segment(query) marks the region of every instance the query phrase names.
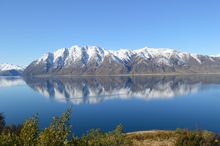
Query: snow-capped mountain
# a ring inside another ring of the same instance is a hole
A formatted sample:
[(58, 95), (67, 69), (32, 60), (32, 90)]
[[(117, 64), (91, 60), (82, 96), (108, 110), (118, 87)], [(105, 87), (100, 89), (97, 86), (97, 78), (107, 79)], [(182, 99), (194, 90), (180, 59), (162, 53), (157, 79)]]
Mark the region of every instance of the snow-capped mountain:
[(173, 49), (159, 48), (150, 48), (146, 47), (141, 49), (135, 50), (131, 50), (123, 49), (115, 51), (109, 50), (111, 51), (95, 46), (73, 46), (69, 48), (63, 48), (58, 50), (53, 53), (46, 53), (40, 58), (30, 64), (25, 70), (26, 75), (52, 74), (61, 75), (65, 74), (66, 75), (99, 74), (134, 74), (157, 73), (183, 73), (215, 73), (220, 71), (220, 58), (211, 56), (201, 55), (197, 55), (189, 53), (177, 51)]
[(22, 74), (24, 70), (22, 67), (16, 65), (4, 63), (5, 64), (0, 64), (0, 76), (18, 76), (22, 75)]
[(216, 54), (218, 55), (210, 55), (213, 57), (220, 57), (220, 54)]
[(0, 64), (0, 71), (14, 70), (25, 70), (21, 67), (16, 65), (4, 63), (5, 64)]

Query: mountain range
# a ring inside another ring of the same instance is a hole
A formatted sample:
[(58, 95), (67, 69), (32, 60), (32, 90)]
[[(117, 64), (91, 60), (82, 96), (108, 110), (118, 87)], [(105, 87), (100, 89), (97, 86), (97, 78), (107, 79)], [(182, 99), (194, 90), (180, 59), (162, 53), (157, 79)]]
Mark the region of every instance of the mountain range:
[(32, 62), (24, 71), (24, 75), (110, 75), (131, 74), (135, 74), (176, 73), (220, 73), (220, 56), (197, 55), (189, 53), (183, 52), (178, 51), (173, 49), (159, 48), (158, 49), (145, 47), (145, 48), (134, 50), (121, 49), (116, 51), (108, 50), (95, 46), (73, 46), (69, 48), (63, 48), (56, 51), (52, 53), (47, 53), (38, 59)]
[(122, 49), (118, 50), (108, 50), (100, 47), (94, 46), (71, 46), (73, 47), (59, 49), (52, 53), (50, 52), (43, 55), (43, 56), (29, 64), (25, 69), (21, 68), (21, 67), (8, 64), (2, 64), (0, 67), (0, 75), (19, 75), (24, 74), (25, 76), (42, 75), (110, 75), (133, 74), (155, 74), (178, 73), (220, 73), (220, 56), (218, 55), (213, 56), (203, 55), (198, 55), (190, 53), (178, 51), (174, 49), (160, 48), (149, 48), (147, 47), (135, 50)]

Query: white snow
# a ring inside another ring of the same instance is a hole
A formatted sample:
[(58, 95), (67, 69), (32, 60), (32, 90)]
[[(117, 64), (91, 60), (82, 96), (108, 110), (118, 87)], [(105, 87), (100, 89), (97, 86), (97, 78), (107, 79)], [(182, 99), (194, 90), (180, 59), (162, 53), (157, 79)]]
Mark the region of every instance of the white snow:
[[(69, 48), (63, 48), (58, 50), (53, 53), (49, 53), (45, 54), (39, 59), (38, 59), (36, 63), (42, 63), (50, 61), (53, 65), (53, 67), (62, 66), (67, 67), (75, 63), (80, 63), (83, 65), (85, 65), (92, 61), (94, 61), (100, 65), (103, 61), (106, 56), (110, 56), (113, 61), (121, 62), (125, 62), (130, 60), (133, 56), (137, 56), (147, 60), (151, 58), (158, 62), (158, 65), (162, 63), (168, 65), (173, 65), (171, 60), (176, 59), (178, 64), (182, 64), (187, 63), (190, 57), (194, 58), (198, 63), (201, 63), (201, 60), (200, 60), (198, 55), (192, 54), (185, 52), (176, 51), (175, 49), (163, 48), (150, 48), (146, 47), (141, 49), (133, 50), (124, 49), (116, 50), (111, 50), (109, 51), (105, 49), (95, 46), (80, 46), (76, 45)], [(211, 56), (210, 59), (211, 61)]]
[(218, 55), (209, 55), (212, 57), (220, 57), (220, 54), (216, 54)]
[(153, 48), (150, 48), (146, 47), (141, 49), (135, 50), (134, 50), (135, 52), (140, 53), (146, 54), (145, 56), (147, 55), (152, 57), (156, 57), (161, 56), (168, 58), (176, 51), (172, 49), (160, 48), (155, 48), (157, 49)]
[(110, 51), (115, 57), (122, 61), (126, 61), (130, 60), (131, 56), (135, 53), (134, 52), (126, 49), (121, 49), (117, 51)]
[(52, 54), (54, 54), (54, 60), (56, 60), (60, 57), (64, 57), (64, 54), (65, 48), (61, 48), (63, 49), (60, 49), (56, 51)]
[(5, 64), (0, 64), (0, 71), (4, 71), (13, 70), (23, 70), (23, 68), (19, 66), (11, 64), (3, 63)]
[(191, 55), (196, 61), (197, 59), (197, 63), (198, 61), (201, 65), (201, 60), (199, 59), (197, 54), (191, 54)]
[(46, 61), (49, 57), (49, 53), (44, 53), (46, 54), (42, 54), (44, 55), (38, 59), (36, 64), (38, 64), (38, 63)]
[[(73, 64), (71, 63), (80, 62), (83, 64), (86, 64), (93, 59), (99, 63), (101, 63), (104, 59), (105, 56), (109, 54), (109, 52), (104, 49), (101, 48), (96, 46), (88, 46), (82, 47), (77, 45), (69, 48), (63, 48), (58, 50), (53, 53), (51, 59), (55, 66), (62, 64), (67, 66)], [(41, 57), (41, 58), (37, 60), (36, 64), (46, 61), (49, 57), (49, 53), (45, 54)]]

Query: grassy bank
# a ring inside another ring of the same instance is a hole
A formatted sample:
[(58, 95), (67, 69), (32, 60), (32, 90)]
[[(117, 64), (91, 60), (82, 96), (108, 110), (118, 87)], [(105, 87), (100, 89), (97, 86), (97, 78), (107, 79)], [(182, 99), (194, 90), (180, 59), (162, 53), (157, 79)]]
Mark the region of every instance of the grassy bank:
[(127, 134), (127, 138), (132, 140), (132, 145), (137, 146), (219, 146), (220, 144), (219, 137), (217, 134), (207, 131), (192, 131), (184, 129), (178, 129), (174, 131), (163, 131), (159, 130), (153, 131), (148, 131), (129, 133)]
[(39, 123), (38, 116), (34, 116), (26, 121), (20, 125), (14, 125), (10, 126), (6, 125), (4, 120), (4, 116), (0, 114), (0, 146), (220, 146), (220, 139), (218, 135), (214, 133), (206, 131), (193, 131), (181, 129), (178, 129), (174, 131), (159, 131), (161, 130), (153, 131), (144, 131), (128, 133), (123, 133), (123, 126), (119, 125), (112, 131), (108, 132), (104, 132), (99, 129), (94, 129), (87, 132), (82, 137), (78, 137), (74, 135), (72, 127), (69, 122), (71, 113), (71, 109), (69, 109), (59, 117), (54, 117), (52, 122), (49, 127), (42, 130), (39, 129)]

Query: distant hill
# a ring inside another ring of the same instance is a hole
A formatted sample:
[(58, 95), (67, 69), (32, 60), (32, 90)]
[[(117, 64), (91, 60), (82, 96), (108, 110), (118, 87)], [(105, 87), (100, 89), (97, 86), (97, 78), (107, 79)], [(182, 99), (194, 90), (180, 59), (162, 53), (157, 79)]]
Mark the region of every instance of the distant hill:
[(0, 76), (21, 76), (23, 73), (24, 69), (22, 67), (15, 65), (4, 63), (5, 64), (0, 64)]

